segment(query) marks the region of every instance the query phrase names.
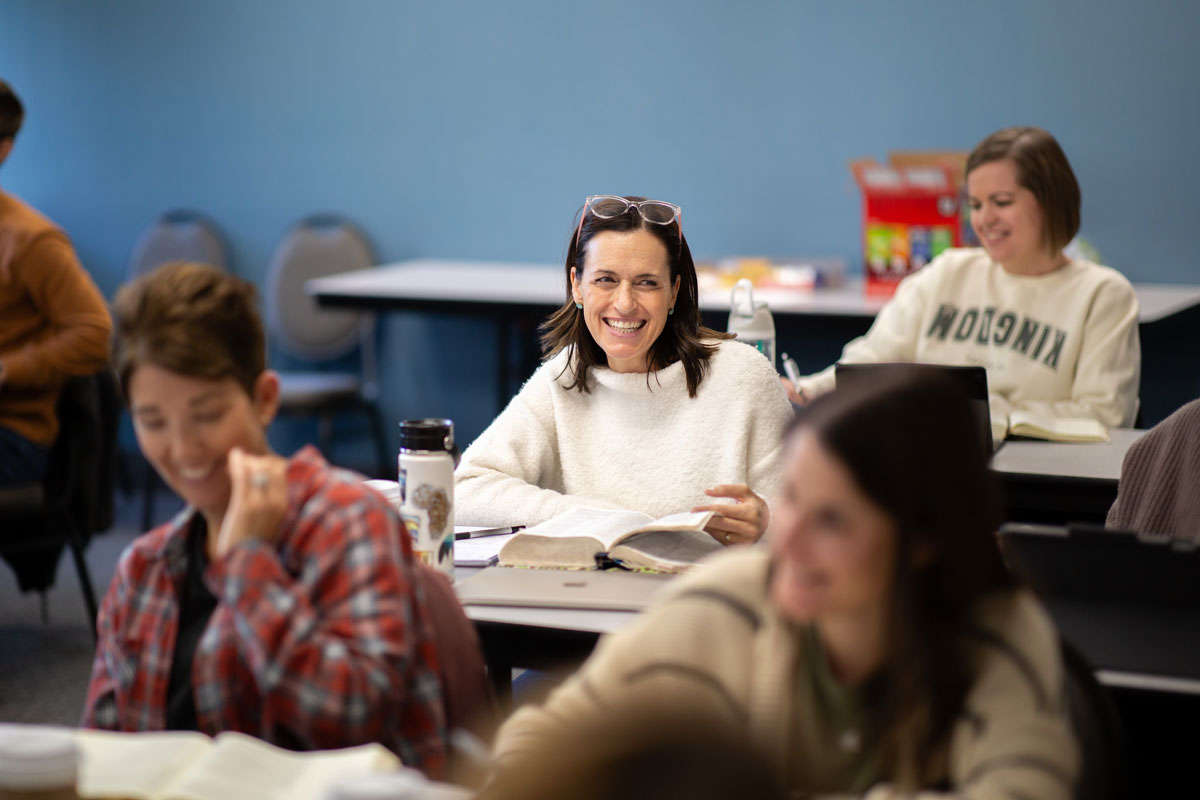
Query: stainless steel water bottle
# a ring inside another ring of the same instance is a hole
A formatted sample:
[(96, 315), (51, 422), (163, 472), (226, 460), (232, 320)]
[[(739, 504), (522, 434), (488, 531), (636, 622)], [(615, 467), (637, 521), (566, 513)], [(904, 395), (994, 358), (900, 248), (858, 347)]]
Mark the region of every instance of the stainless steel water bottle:
[(398, 458), (398, 477), (402, 516), (411, 537), (414, 551), (420, 560), (443, 571), (453, 580), (454, 517), (453, 512), (455, 447), (452, 420), (434, 418), (406, 420), (400, 423), (400, 448)]

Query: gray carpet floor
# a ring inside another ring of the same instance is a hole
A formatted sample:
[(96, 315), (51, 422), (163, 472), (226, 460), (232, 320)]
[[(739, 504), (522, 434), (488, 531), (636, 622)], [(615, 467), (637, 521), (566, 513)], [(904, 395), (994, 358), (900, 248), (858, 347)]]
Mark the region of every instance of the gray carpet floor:
[[(42, 599), (37, 593), (20, 594), (14, 575), (6, 564), (0, 564), (0, 721), (77, 725), (84, 703), (94, 649), (83, 599), (72, 558), (64, 551), (54, 586), (46, 594), (48, 623), (42, 621)], [(110, 582), (117, 559), (125, 547), (140, 533), (141, 495), (129, 497), (117, 493), (116, 525), (93, 538), (86, 554), (98, 598), (102, 597)], [(162, 522), (179, 508), (178, 500), (161, 490), (156, 499), (155, 518)]]

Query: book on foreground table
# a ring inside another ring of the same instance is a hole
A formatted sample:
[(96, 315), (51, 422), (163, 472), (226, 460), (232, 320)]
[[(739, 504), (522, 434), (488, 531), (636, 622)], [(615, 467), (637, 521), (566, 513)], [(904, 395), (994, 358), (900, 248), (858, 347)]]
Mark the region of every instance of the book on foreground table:
[(1053, 417), (1024, 410), (1013, 410), (1009, 416), (1009, 436), (1020, 436), (1062, 442), (1106, 442), (1110, 440), (1107, 429), (1099, 421), (1089, 418), (1077, 418)]
[(319, 800), (330, 785), (346, 777), (400, 769), (399, 758), (378, 743), (334, 750), (292, 752), (241, 733), (225, 732), (213, 738), (198, 732), (115, 733), (106, 731), (80, 730), (76, 735), (82, 755), (78, 784), (79, 797), (87, 799), (122, 798), (140, 800)]
[(720, 550), (722, 546), (703, 530), (714, 512), (690, 512), (673, 514), (658, 518), (634, 511), (577, 508), (517, 533), (500, 550), (499, 563), (503, 566), (591, 569), (597, 566), (596, 554), (603, 554), (625, 567), (662, 572), (677, 572), (685, 570), (705, 555)]

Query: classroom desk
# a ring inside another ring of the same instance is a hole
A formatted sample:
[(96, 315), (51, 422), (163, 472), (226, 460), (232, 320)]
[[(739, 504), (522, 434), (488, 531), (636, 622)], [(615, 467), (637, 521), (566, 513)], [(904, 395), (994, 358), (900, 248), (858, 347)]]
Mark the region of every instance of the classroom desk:
[[(502, 409), (510, 397), (511, 369), (509, 364), (512, 322), (523, 318), (532, 325), (565, 301), (565, 278), (562, 266), (495, 262), (417, 259), (311, 280), (305, 290), (323, 306), (379, 311), (407, 310), (465, 315), (490, 319), (495, 323), (498, 373), (496, 409)], [(847, 338), (862, 332), (886, 302), (884, 298), (864, 296), (860, 279), (852, 279), (841, 287), (804, 291), (757, 290), (754, 297), (768, 302), (778, 323), (818, 319), (835, 326)], [(1145, 327), (1200, 308), (1200, 285), (1134, 284), (1141, 306), (1139, 321)], [(729, 312), (729, 289), (701, 292), (700, 305), (707, 324), (725, 327), (721, 316)], [(802, 368), (818, 369), (834, 359), (814, 364), (801, 363)], [(530, 373), (530, 363), (524, 363), (520, 371)]]
[[(1007, 493), (1006, 520), (1064, 524), (1071, 521), (1102, 522), (1115, 496), (1124, 453), (1145, 431), (1129, 429), (1110, 430), (1111, 442), (1082, 444), (1033, 441), (1005, 441), (994, 457), (993, 466)], [(501, 690), (512, 666), (545, 669), (587, 656), (599, 635), (614, 631), (634, 617), (631, 612), (479, 606), (467, 606), (467, 612), (479, 630), (489, 664)], [(1109, 654), (1118, 649), (1099, 647), (1106, 654), (1097, 666), (1113, 667), (1107, 679), (1115, 685), (1135, 685), (1139, 679), (1127, 677), (1141, 673), (1119, 658), (1114, 662)], [(1085, 627), (1080, 638), (1095, 643), (1096, 631)], [(455, 575), (463, 579), (478, 569), (458, 567)], [(1080, 644), (1088, 655), (1098, 652), (1095, 645)], [(1073, 624), (1079, 614), (1068, 609), (1065, 613)], [(1182, 677), (1200, 680), (1200, 666), (1194, 674)], [(1151, 670), (1146, 673), (1169, 679)]]
[[(1102, 607), (1056, 600), (1046, 604), (1060, 631), (1091, 663), (1099, 680), (1111, 691), (1122, 725), (1132, 786), (1175, 789), (1190, 780), (1191, 746), (1189, 737), (1164, 736), (1164, 718), (1193, 719), (1200, 710), (1200, 615), (1181, 616), (1150, 609)], [(518, 667), (544, 670), (569, 669), (586, 658), (602, 634), (614, 632), (637, 618), (635, 612), (469, 606), (465, 610), (479, 633), (488, 669), (501, 702), (506, 706), (511, 699), (511, 672)], [(474, 574), (477, 570), (456, 568), (459, 578)]]
[[(561, 305), (565, 298), (564, 270), (561, 266), (518, 263), (417, 259), (311, 280), (306, 285), (306, 291), (322, 305), (380, 310), (422, 310), (456, 312), (468, 310), (490, 311), (494, 306), (547, 310)], [(757, 290), (754, 297), (767, 301), (775, 315), (834, 315), (873, 318), (887, 299), (864, 296), (861, 279), (850, 279), (844, 286), (803, 292), (776, 290)], [(1200, 304), (1200, 285), (1134, 284), (1141, 306), (1140, 323), (1159, 321)], [(729, 289), (701, 292), (700, 305), (705, 310), (729, 311)]]
[[(1151, 609), (1103, 606), (1053, 598), (1046, 604), (1061, 632), (1079, 649), (1094, 667), (1101, 682), (1114, 688), (1200, 696), (1200, 616), (1166, 615)], [(587, 656), (601, 635), (616, 631), (636, 618), (637, 612), (468, 605), (464, 608), (480, 633), (487, 663), (499, 690), (504, 691), (512, 668), (550, 669), (576, 662)], [(460, 580), (479, 571), (475, 568), (456, 568), (456, 578)]]
[(1070, 522), (1089, 522), (1102, 524), (1116, 496), (1122, 462), (1128, 449), (1146, 431), (1133, 429), (1112, 429), (1108, 443), (1062, 443), (1020, 440), (1004, 442), (993, 458), (993, 469), (1000, 477), (1006, 493), (1006, 520), (1063, 524)]

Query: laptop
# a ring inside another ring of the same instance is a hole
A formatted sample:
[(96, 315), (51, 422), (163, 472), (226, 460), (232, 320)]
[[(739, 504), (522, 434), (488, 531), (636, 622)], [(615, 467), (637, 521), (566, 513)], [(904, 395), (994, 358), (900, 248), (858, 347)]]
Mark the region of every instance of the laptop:
[(673, 576), (629, 572), (620, 570), (588, 571), (519, 568), (492, 566), (454, 585), (461, 604), (467, 605), (633, 611), (643, 611)]
[(1012, 572), (1038, 594), (1063, 637), (1074, 644), (1096, 668), (1132, 674), (1200, 680), (1200, 547), (1165, 536), (1109, 529), (1093, 525), (1054, 526), (1005, 523), (999, 533), (1001, 549)]
[(1042, 597), (1061, 597), (1094, 602), (1157, 607), (1172, 615), (1189, 608), (1200, 617), (1200, 549), (1196, 543), (1164, 535), (1140, 533), (1085, 524), (1056, 525), (1035, 525), (1009, 522), (1000, 528), (1000, 545), (1010, 569)]
[(835, 367), (835, 379), (838, 387), (858, 385), (875, 381), (899, 370), (926, 372), (945, 375), (959, 385), (970, 400), (973, 414), (978, 420), (981, 440), (986, 446), (985, 453), (993, 453), (995, 449), (992, 433), (986, 368), (979, 366), (966, 366), (901, 362), (861, 363), (839, 363)]

